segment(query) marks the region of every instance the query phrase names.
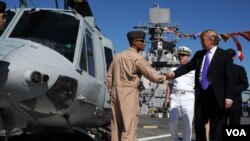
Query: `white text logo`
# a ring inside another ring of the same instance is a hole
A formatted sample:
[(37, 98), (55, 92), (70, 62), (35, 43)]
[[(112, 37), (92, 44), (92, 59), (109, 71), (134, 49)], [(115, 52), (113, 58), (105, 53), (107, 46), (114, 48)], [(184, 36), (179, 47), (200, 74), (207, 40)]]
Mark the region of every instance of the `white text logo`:
[(245, 130), (244, 129), (238, 130), (240, 129), (226, 129), (227, 135), (229, 136), (233, 135), (234, 136), (246, 136)]

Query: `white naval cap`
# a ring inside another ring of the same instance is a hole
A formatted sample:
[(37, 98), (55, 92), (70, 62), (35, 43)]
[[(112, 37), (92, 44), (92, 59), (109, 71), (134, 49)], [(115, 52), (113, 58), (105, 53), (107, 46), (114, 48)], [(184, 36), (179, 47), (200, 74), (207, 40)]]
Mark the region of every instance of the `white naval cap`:
[(192, 52), (188, 47), (184, 46), (180, 46), (177, 51), (178, 54), (189, 55), (190, 56)]

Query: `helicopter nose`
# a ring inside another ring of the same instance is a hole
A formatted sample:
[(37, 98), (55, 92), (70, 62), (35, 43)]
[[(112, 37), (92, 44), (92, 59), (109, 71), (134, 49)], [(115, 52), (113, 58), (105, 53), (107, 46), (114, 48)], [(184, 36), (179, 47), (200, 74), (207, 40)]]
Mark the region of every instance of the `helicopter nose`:
[(0, 60), (0, 95), (3, 95), (4, 87), (8, 77), (9, 68), (8, 70), (9, 64), (10, 63)]
[(40, 72), (39, 71), (35, 71), (27, 70), (24, 74), (24, 78), (27, 83), (35, 83), (39, 84), (37, 83), (43, 83), (41, 82), (45, 83), (49, 80), (49, 76), (47, 74), (43, 74)]

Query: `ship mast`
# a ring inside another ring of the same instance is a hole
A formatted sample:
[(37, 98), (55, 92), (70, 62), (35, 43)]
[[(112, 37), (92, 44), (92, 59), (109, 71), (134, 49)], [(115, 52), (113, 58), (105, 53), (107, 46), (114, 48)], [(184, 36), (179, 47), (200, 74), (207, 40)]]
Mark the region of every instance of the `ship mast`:
[(26, 0), (20, 0), (19, 3), (19, 7), (22, 8), (27, 7), (28, 6)]

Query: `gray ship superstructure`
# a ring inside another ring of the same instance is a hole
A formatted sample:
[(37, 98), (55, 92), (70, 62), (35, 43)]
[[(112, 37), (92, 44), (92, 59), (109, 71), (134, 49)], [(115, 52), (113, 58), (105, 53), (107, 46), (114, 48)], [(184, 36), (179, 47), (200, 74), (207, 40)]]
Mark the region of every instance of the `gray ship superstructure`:
[[(177, 42), (177, 37), (173, 33), (177, 32), (179, 29), (178, 25), (170, 25), (170, 9), (166, 8), (161, 8), (156, 4), (152, 9), (151, 7), (149, 13), (150, 19), (150, 23), (146, 26), (136, 26), (135, 28), (143, 31), (150, 35), (149, 41), (150, 47), (148, 52), (141, 52), (141, 53), (152, 67), (160, 74), (165, 74), (167, 70), (175, 66), (179, 65), (178, 57), (177, 56), (175, 47)], [(141, 80), (141, 84), (139, 90), (140, 94), (141, 110), (141, 114), (149, 114), (157, 112), (162, 113), (160, 112), (165, 112), (164, 104), (165, 100), (167, 85), (167, 81), (163, 84), (157, 84), (149, 81), (149, 80), (142, 76)]]

